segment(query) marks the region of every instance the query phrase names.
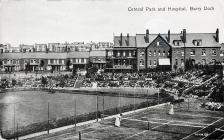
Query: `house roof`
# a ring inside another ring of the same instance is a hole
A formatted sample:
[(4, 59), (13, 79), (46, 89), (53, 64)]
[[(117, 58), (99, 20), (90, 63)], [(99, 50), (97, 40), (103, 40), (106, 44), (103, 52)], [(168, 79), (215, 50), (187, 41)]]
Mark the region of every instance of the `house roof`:
[(47, 59), (58, 59), (75, 58), (89, 58), (89, 52), (85, 51), (87, 52), (81, 51), (79, 51), (74, 52), (62, 53), (57, 53), (53, 52), (49, 53), (38, 52), (32, 53), (27, 52), (25, 53), (18, 52), (14, 53), (2, 53), (0, 56), (0, 60), (1, 58), (3, 59), (7, 58), (8, 59), (23, 59), (32, 58), (30, 59), (34, 58)]
[(101, 56), (106, 57), (106, 51), (104, 50), (94, 50), (90, 51), (90, 57), (94, 57)]
[[(216, 34), (214, 33), (187, 33), (186, 36), (186, 41), (185, 46), (188, 47), (220, 47), (220, 45), (215, 39)], [(145, 34), (136, 34), (136, 47), (138, 48), (143, 47), (147, 47), (159, 34), (149, 34), (149, 43), (146, 43)], [(170, 43), (169, 43), (173, 48), (180, 47), (184, 47), (184, 42), (183, 44), (181, 37), (183, 36), (180, 34), (170, 34)], [(196, 46), (193, 44), (193, 40), (198, 40), (201, 39), (202, 41), (202, 46)], [(175, 46), (173, 42), (175, 40), (181, 40), (181, 42), (180, 46)], [(167, 42), (168, 34), (160, 34), (161, 38), (162, 36)]]
[(122, 43), (121, 40), (121, 36), (114, 36), (114, 47), (136, 47), (136, 37), (134, 36), (129, 36), (129, 45), (128, 42), (128, 37), (126, 36), (122, 36)]

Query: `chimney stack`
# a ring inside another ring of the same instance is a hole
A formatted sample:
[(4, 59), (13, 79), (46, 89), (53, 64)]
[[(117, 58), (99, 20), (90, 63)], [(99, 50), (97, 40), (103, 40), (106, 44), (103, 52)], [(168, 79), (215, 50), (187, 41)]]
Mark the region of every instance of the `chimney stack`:
[(120, 35), (120, 46), (122, 46), (122, 41), (123, 43), (122, 36), (122, 32)]
[(170, 30), (168, 30), (168, 33), (167, 42), (170, 43)]
[(220, 43), (219, 42), (219, 28), (217, 28), (216, 33), (216, 42)]
[(127, 46), (129, 46), (129, 33), (127, 33)]
[(183, 43), (186, 43), (186, 29), (183, 29)]
[(146, 33), (146, 43), (149, 43), (149, 30), (147, 28)]

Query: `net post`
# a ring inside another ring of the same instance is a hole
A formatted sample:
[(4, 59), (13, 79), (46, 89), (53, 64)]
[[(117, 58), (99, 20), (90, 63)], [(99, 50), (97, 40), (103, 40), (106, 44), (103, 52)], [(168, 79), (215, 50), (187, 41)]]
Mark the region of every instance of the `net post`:
[(79, 140), (81, 140), (81, 132), (79, 130)]
[(75, 129), (76, 127), (76, 100), (75, 98), (74, 105), (74, 119)]
[(19, 138), (18, 126), (18, 122), (17, 125), (16, 130), (17, 128), (16, 132), (17, 130), (16, 136), (16, 140), (20, 139)]

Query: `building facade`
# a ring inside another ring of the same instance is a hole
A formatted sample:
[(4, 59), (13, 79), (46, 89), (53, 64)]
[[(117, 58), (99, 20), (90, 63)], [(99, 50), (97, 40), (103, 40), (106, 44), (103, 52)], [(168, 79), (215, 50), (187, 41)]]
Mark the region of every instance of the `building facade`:
[[(222, 56), (221, 45), (219, 42), (219, 29), (217, 29), (215, 33), (187, 33), (186, 29), (182, 29), (184, 30), (179, 33), (171, 33), (170, 30), (165, 34), (150, 34), (148, 29), (145, 34), (137, 34), (134, 36), (129, 36), (129, 34), (123, 38), (122, 34), (119, 36), (114, 36), (114, 48), (107, 50), (107, 63), (111, 63), (111, 60), (113, 65), (112, 69), (118, 71), (123, 71), (127, 70), (127, 67), (130, 69), (139, 71), (143, 70), (152, 69), (174, 70), (184, 69), (188, 62), (190, 62), (194, 65), (204, 65), (218, 61), (223, 61), (220, 60)], [(134, 55), (125, 55), (130, 53)], [(109, 70), (112, 67), (108, 67)], [(130, 65), (131, 67), (128, 67)]]

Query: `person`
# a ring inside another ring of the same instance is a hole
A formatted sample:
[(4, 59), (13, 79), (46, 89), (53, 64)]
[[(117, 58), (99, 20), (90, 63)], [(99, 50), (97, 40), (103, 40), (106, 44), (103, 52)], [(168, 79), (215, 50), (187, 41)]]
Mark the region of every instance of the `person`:
[(173, 115), (174, 113), (173, 103), (169, 104), (171, 105), (171, 107), (168, 113), (169, 115)]
[(118, 114), (120, 115), (115, 116), (115, 127), (120, 127), (120, 123), (122, 114)]
[(0, 130), (0, 140), (7, 140), (3, 138), (1, 128)]

